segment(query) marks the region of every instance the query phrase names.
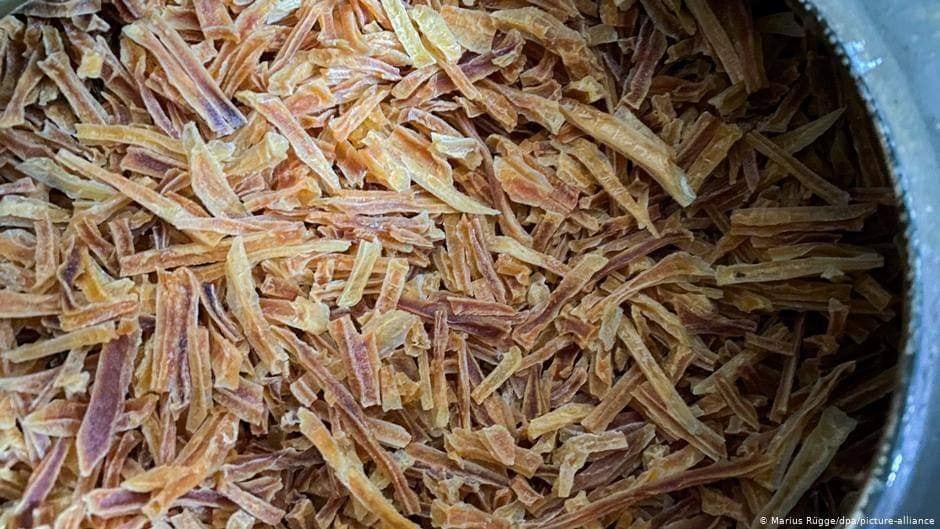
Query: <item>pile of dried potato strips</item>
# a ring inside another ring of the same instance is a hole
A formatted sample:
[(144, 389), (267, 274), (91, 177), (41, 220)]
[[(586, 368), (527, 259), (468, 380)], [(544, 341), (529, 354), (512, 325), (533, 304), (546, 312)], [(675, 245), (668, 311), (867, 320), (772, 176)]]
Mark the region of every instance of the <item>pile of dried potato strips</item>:
[(901, 278), (893, 194), (863, 107), (839, 67), (812, 31), (781, 5), (750, 6), (741, 0), (268, 0), (33, 0), (0, 25), (0, 527), (198, 529), (202, 528), (687, 529), (759, 527), (761, 516), (841, 511), (852, 505), (879, 440), (895, 379)]

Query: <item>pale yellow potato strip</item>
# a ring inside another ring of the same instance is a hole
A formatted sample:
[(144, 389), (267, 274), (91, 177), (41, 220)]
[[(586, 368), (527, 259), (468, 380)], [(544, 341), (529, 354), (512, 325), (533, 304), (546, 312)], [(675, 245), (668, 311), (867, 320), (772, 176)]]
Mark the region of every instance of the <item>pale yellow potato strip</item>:
[(504, 383), (508, 380), (521, 364), (522, 359), (521, 350), (514, 346), (509, 348), (495, 368), (484, 378), (478, 386), (473, 389), (471, 396), (475, 402), (479, 404), (492, 394)]
[(108, 322), (66, 333), (56, 337), (47, 339), (41, 339), (33, 343), (21, 345), (10, 350), (0, 353), (4, 359), (14, 362), (22, 362), (42, 358), (80, 347), (108, 342), (116, 337), (114, 322)]

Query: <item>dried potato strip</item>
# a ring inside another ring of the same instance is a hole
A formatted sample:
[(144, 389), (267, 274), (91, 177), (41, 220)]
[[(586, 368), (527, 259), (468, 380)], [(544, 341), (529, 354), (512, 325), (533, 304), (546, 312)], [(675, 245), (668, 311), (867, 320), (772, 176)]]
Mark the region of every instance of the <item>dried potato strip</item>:
[(803, 339), (805, 321), (805, 317), (801, 315), (797, 320), (794, 326), (792, 342), (790, 353), (791, 353), (785, 361), (771, 407), (769, 414), (770, 419), (779, 423), (783, 421), (789, 409), (793, 385), (800, 358), (800, 351)]
[(324, 303), (311, 301), (307, 298), (299, 296), (292, 301), (262, 298), (259, 303), (266, 318), (288, 326), (299, 329), (314, 335), (320, 334), (326, 330), (329, 317), (329, 309)]
[(449, 345), (450, 332), (447, 321), (446, 314), (443, 310), (437, 310), (434, 315), (432, 346), (432, 356), (430, 366), (431, 389), (433, 402), (433, 408), (431, 414), (431, 425), (436, 428), (446, 428), (450, 421), (450, 417), (448, 397), (448, 386), (444, 369), (445, 356)]
[(276, 525), (280, 523), (286, 513), (285, 511), (272, 505), (269, 503), (246, 491), (238, 485), (223, 479), (221, 483), (218, 487), (218, 491), (225, 497), (256, 519), (268, 525)]
[(194, 123), (187, 123), (183, 128), (181, 141), (188, 154), (190, 181), (190, 186), (195, 194), (210, 213), (216, 217), (227, 217), (231, 218), (248, 216), (248, 212), (244, 205), (231, 187), (223, 171), (221, 163), (206, 145)]
[(597, 520), (635, 504), (645, 499), (727, 479), (745, 476), (765, 468), (769, 462), (763, 457), (752, 455), (737, 459), (720, 461), (704, 467), (676, 472), (661, 471), (640, 477), (629, 483), (627, 487), (618, 490), (602, 498), (597, 499), (573, 512), (548, 519), (542, 518), (528, 523), (523, 527), (543, 529), (563, 529), (582, 525), (592, 520)]
[(110, 121), (110, 117), (101, 104), (94, 97), (72, 68), (67, 53), (58, 51), (49, 55), (43, 60), (37, 63), (39, 67), (49, 78), (53, 80), (81, 122), (99, 124), (105, 124)]
[[(120, 175), (101, 168), (66, 150), (60, 150), (56, 155), (56, 160), (64, 166), (82, 174), (87, 175), (112, 187), (122, 194), (149, 210), (162, 219), (172, 224), (185, 220), (192, 216), (186, 209), (172, 200), (145, 186)], [(211, 244), (218, 241), (214, 236), (191, 231), (188, 233), (201, 242)]]
[(715, 380), (715, 385), (717, 392), (725, 402), (731, 411), (753, 431), (758, 431), (760, 427), (757, 412), (753, 405), (745, 400), (739, 392), (734, 384), (719, 376)]
[[(382, 408), (383, 412), (403, 409), (403, 406), (394, 368), (390, 366), (383, 366), (380, 370), (380, 390), (382, 398)], [(403, 443), (397, 443), (392, 446), (399, 448), (406, 446), (411, 439), (410, 433)], [(389, 444), (387, 440), (381, 439), (385, 444)]]
[[(218, 469), (229, 451), (234, 445), (238, 437), (237, 420), (230, 414), (217, 413), (205, 421), (199, 430), (192, 436), (172, 463), (156, 467), (124, 481), (122, 487), (132, 490), (140, 491), (155, 490), (141, 511), (150, 519), (161, 517), (180, 497), (194, 489), (207, 477)], [(151, 484), (146, 480), (151, 477), (158, 478)], [(138, 482), (143, 482), (146, 487), (139, 487)]]
[(404, 289), (410, 267), (406, 259), (396, 257), (389, 260), (385, 272), (380, 292), (374, 306), (374, 311), (376, 315), (381, 315), (395, 309)]
[(587, 254), (580, 259), (563, 278), (556, 288), (552, 291), (548, 299), (534, 307), (524, 322), (517, 326), (513, 332), (513, 339), (528, 350), (534, 346), (539, 336), (542, 332), (560, 312), (562, 308), (566, 305), (591, 283), (594, 275), (607, 264), (608, 260), (599, 254)]
[(204, 327), (199, 327), (196, 332), (196, 343), (187, 356), (187, 364), (190, 380), (191, 391), (189, 408), (187, 412), (186, 429), (191, 432), (195, 432), (212, 410), (212, 392), (213, 388), (210, 361), (210, 352), (209, 331)]
[(672, 154), (665, 145), (651, 141), (643, 130), (622, 119), (571, 99), (564, 99), (561, 103), (562, 112), (570, 123), (643, 167), (663, 188), (671, 196), (682, 206), (688, 206), (696, 197), (694, 190), (690, 186), (687, 175), (675, 162)]
[(412, 181), (443, 202), (460, 212), (481, 215), (494, 215), (499, 213), (475, 199), (457, 190), (454, 186), (450, 166), (432, 154), (430, 148), (430, 142), (409, 130), (399, 126), (392, 132), (387, 141), (392, 153), (396, 155)]
[(226, 299), (230, 310), (239, 324), (247, 340), (260, 359), (263, 367), (269, 374), (281, 374), (288, 357), (275, 338), (269, 325), (263, 317), (252, 273), (252, 265), (247, 254), (245, 243), (242, 237), (236, 237), (231, 244), (225, 263), (225, 274), (227, 285)]
[(706, 455), (717, 461), (726, 457), (724, 437), (720, 435), (696, 418), (692, 411), (675, 389), (672, 382), (652, 355), (634, 326), (628, 319), (624, 319), (618, 329), (618, 337), (625, 345), (650, 385), (653, 392), (660, 400), (664, 412), (673, 418), (687, 442), (701, 451)]
[(11, 513), (17, 524), (27, 527), (33, 526), (34, 511), (38, 509), (45, 501), (48, 495), (53, 491), (67, 457), (71, 443), (65, 439), (59, 439), (53, 444), (45, 455), (33, 469)]
[(105, 301), (92, 303), (64, 311), (59, 315), (59, 324), (63, 330), (70, 331), (102, 323), (129, 315), (139, 310), (140, 305), (137, 295), (130, 294)]
[(96, 225), (86, 216), (80, 216), (73, 219), (71, 227), (74, 231), (76, 236), (98, 259), (109, 271), (113, 273), (117, 271), (116, 266), (115, 251), (113, 246), (108, 240), (104, 238)]
[[(224, 78), (230, 67), (236, 62), (232, 57), (240, 48), (239, 44), (242, 44), (252, 36), (263, 31), (269, 22), (268, 17), (272, 15), (272, 11), (276, 6), (276, 0), (261, 0), (250, 4), (238, 13), (234, 21), (234, 25), (237, 36), (237, 41), (223, 41), (216, 56), (213, 60), (208, 70), (215, 80)], [(275, 22), (271, 19), (270, 23)]]
[[(452, 457), (457, 456), (463, 459), (480, 461), (484, 463), (503, 465), (528, 478), (533, 477), (543, 463), (541, 456), (533, 451), (516, 446), (506, 427), (500, 424), (491, 426), (480, 430), (472, 431), (455, 428), (445, 436), (445, 446)], [(498, 449), (499, 454), (494, 453), (492, 443), (498, 436), (503, 439)], [(505, 463), (510, 457), (513, 463)], [(489, 433), (490, 441), (485, 440)]]
[(225, 4), (209, 0), (193, 0), (193, 7), (202, 32), (206, 39), (213, 40), (227, 40), (238, 41), (238, 36), (231, 17)]
[(21, 159), (36, 157), (50, 156), (52, 151), (48, 143), (40, 140), (36, 135), (26, 130), (15, 128), (0, 128), (0, 139), (2, 139), (4, 147), (11, 153)]
[(603, 452), (617, 450), (623, 450), (627, 448), (626, 438), (622, 432), (608, 431), (599, 434), (587, 433), (576, 435), (570, 438), (553, 454), (553, 458), (559, 462), (558, 476), (553, 485), (553, 490), (557, 497), (564, 498), (569, 496), (574, 485), (575, 473), (582, 468), (587, 461), (588, 456), (595, 452)]
[(38, 188), (36, 187), (35, 183), (32, 179), (23, 177), (11, 182), (0, 184), (0, 196), (11, 194), (24, 195), (36, 192)]
[(838, 449), (858, 423), (836, 407), (828, 407), (823, 411), (818, 423), (806, 438), (800, 450), (791, 462), (783, 479), (771, 498), (761, 509), (751, 524), (751, 528), (766, 527), (774, 529), (780, 524), (772, 520), (769, 524), (760, 521), (762, 516), (772, 513), (789, 513), (803, 494), (823, 472), (835, 456)]
[(512, 202), (540, 208), (557, 214), (566, 215), (571, 214), (576, 205), (576, 197), (569, 193), (565, 193), (551, 182), (541, 173), (522, 161), (514, 161), (507, 157), (497, 156), (493, 163), (494, 174), (502, 189)]
[[(258, 216), (253, 216), (237, 218), (224, 218), (197, 216), (187, 216), (178, 220), (179, 229), (199, 233), (203, 235), (218, 238), (222, 235), (247, 235), (267, 231), (287, 231), (301, 228), (302, 224), (296, 221), (286, 220), (279, 220), (275, 218), (266, 218)], [(196, 204), (174, 193), (169, 196), (173, 201), (181, 204), (191, 214), (203, 214), (203, 210)]]
[(413, 5), (409, 14), (425, 38), (444, 58), (449, 64), (456, 64), (462, 55), (462, 49), (455, 36), (451, 31), (446, 21), (440, 12), (424, 5)]
[(291, 145), (297, 157), (313, 170), (319, 181), (331, 195), (335, 195), (341, 187), (338, 177), (332, 168), (332, 164), (327, 160), (323, 152), (279, 98), (266, 94), (262, 94), (242, 91), (238, 93), (238, 97), (254, 109), (283, 134)]
[(709, 45), (713, 49), (732, 84), (745, 81), (746, 77), (744, 67), (735, 47), (713, 11), (706, 0), (686, 0), (686, 4), (691, 12)]
[(483, 301), (471, 298), (452, 296), (445, 296), (450, 309), (450, 313), (459, 316), (466, 315), (495, 316), (512, 317), (517, 313), (512, 306), (502, 303)]
[(298, 51), (318, 20), (334, 8), (335, 4), (331, 1), (323, 0), (313, 0), (301, 3), (297, 23), (292, 27), (282, 46), (278, 49), (274, 59), (271, 63), (270, 72), (275, 73), (284, 68), (295, 56)]
[[(523, 42), (517, 33), (511, 33), (504, 38), (499, 47), (491, 51), (473, 58), (459, 65), (460, 68), (469, 80), (475, 83), (497, 72), (500, 68), (497, 63), (502, 63), (519, 53)], [(457, 88), (445, 73), (438, 70), (421, 89), (417, 90), (404, 104), (417, 106), (448, 93)]]
[(16, 169), (30, 178), (47, 186), (61, 191), (73, 199), (84, 199), (102, 201), (112, 198), (115, 194), (114, 190), (104, 184), (80, 178), (66, 171), (52, 160), (48, 158), (30, 158), (17, 165)]
[(756, 349), (785, 356), (791, 356), (795, 353), (793, 344), (774, 337), (763, 335), (758, 335), (750, 332), (745, 335), (745, 344)]
[(833, 405), (848, 412), (855, 413), (891, 394), (896, 389), (898, 378), (897, 365), (879, 373), (870, 379), (852, 386), (833, 401)]
[[(232, 243), (224, 240), (216, 246), (209, 246), (197, 243), (179, 244), (159, 249), (150, 249), (119, 258), (122, 276), (131, 276), (154, 272), (160, 269), (170, 269), (184, 266), (188, 267), (225, 261)], [(291, 229), (242, 237), (251, 262), (256, 262), (265, 259), (294, 256), (306, 250), (318, 251), (322, 248), (327, 252), (344, 250), (335, 246), (331, 242), (327, 244), (315, 241), (304, 244), (304, 234), (301, 230)]]
[(748, 93), (753, 93), (767, 86), (768, 82), (763, 54), (761, 37), (755, 26), (755, 22), (747, 3), (738, 0), (721, 5), (726, 8), (723, 13), (730, 27), (728, 31), (742, 64), (744, 83)]
[(32, 0), (15, 9), (17, 14), (44, 19), (49, 19), (79, 17), (85, 15), (93, 15), (101, 10), (101, 0), (70, 0), (60, 1)]
[[(437, 62), (439, 67), (450, 80), (458, 91), (470, 101), (478, 103), (486, 109), (494, 119), (505, 125), (510, 125), (506, 128), (512, 129), (515, 125), (515, 116), (499, 112), (499, 107), (494, 100), (488, 101), (484, 99), (484, 92), (482, 87), (477, 87), (473, 83), (460, 67), (455, 64), (450, 63), (440, 58)], [(491, 96), (498, 97), (498, 93)]]
[(354, 436), (355, 441), (362, 446), (376, 464), (392, 483), (396, 496), (408, 514), (418, 512), (418, 499), (416, 493), (410, 489), (401, 469), (379, 445), (369, 429), (367, 417), (356, 399), (349, 391), (323, 364), (317, 352), (310, 346), (294, 336), (285, 336), (292, 345), (298, 361), (314, 378), (318, 384), (330, 397), (335, 402), (335, 406), (342, 415)]
[[(137, 514), (146, 503), (148, 494), (130, 491), (116, 487), (104, 487), (89, 491), (82, 499), (86, 514), (106, 520)], [(144, 524), (146, 519), (141, 519), (139, 523)]]
[(527, 439), (534, 440), (541, 436), (580, 422), (585, 418), (594, 410), (596, 406), (591, 404), (575, 403), (567, 403), (561, 406), (530, 420), (525, 429)]
[(719, 286), (747, 283), (755, 283), (784, 280), (810, 276), (820, 276), (827, 278), (839, 276), (845, 272), (866, 270), (883, 267), (884, 263), (883, 257), (877, 254), (862, 254), (852, 257), (809, 257), (784, 261), (775, 261), (752, 264), (720, 265), (715, 268), (715, 279)]
[(484, 79), (479, 83), (488, 90), (497, 92), (508, 100), (519, 114), (532, 122), (540, 125), (553, 134), (558, 134), (565, 122), (559, 102), (541, 95), (514, 88), (500, 83), (496, 83), (488, 79)]
[[(238, 43), (234, 55), (227, 61), (224, 75), (218, 77), (221, 90), (227, 97), (231, 97), (252, 79), (252, 73), (257, 71), (262, 54), (273, 46), (279, 34), (277, 27), (266, 26), (252, 33)], [(254, 2), (252, 6), (261, 4), (265, 2)]]
[(640, 28), (632, 58), (633, 66), (625, 83), (626, 92), (622, 99), (627, 104), (634, 109), (638, 110), (647, 97), (657, 65), (662, 59), (666, 51), (667, 45), (666, 36), (655, 28), (655, 24), (652, 19), (646, 19)]
[(51, 382), (55, 388), (55, 382), (62, 371), (62, 365), (52, 368), (21, 375), (0, 377), (0, 391), (12, 393), (20, 393), (28, 395), (39, 395), (46, 391)]
[(6, 289), (0, 289), (0, 318), (25, 318), (56, 315), (61, 312), (60, 299), (59, 294), (40, 294), (22, 293)]
[(549, 340), (536, 350), (524, 356), (517, 371), (518, 374), (534, 366), (541, 364), (559, 354), (564, 352), (574, 345), (574, 338), (569, 335), (560, 335)]
[(597, 59), (589, 49), (583, 36), (577, 31), (568, 27), (560, 20), (551, 14), (535, 6), (494, 11), (491, 15), (498, 28), (504, 31), (516, 30), (542, 45), (546, 49), (558, 55), (574, 79), (589, 77), (599, 80), (604, 78), (603, 70)]
[(440, 10), (440, 14), (460, 45), (468, 50), (478, 54), (482, 54), (492, 51), (492, 43), (497, 31), (497, 26), (491, 15), (484, 11), (470, 9), (449, 5), (443, 5)]
[(849, 231), (857, 231), (863, 228), (865, 219), (876, 212), (876, 205), (864, 203), (859, 204), (832, 206), (801, 206), (779, 207), (740, 208), (734, 210), (731, 215), (731, 234), (759, 237), (769, 237), (783, 233), (807, 231), (831, 231), (838, 229)]
[(460, 427), (465, 428), (471, 428), (471, 388), (469, 356), (467, 342), (463, 335), (456, 335), (457, 345), (457, 407), (460, 419)]
[(76, 454), (80, 476), (89, 476), (104, 459), (110, 449), (119, 418), (124, 408), (124, 399), (130, 384), (140, 339), (140, 330), (135, 321), (125, 320), (120, 325), (117, 336), (109, 342), (103, 345), (98, 356), (98, 362), (89, 402), (76, 437)]
[(685, 252), (676, 252), (670, 254), (647, 269), (641, 272), (615, 289), (606, 297), (589, 309), (586, 314), (590, 321), (599, 321), (609, 307), (618, 306), (643, 290), (658, 285), (687, 281), (700, 278), (710, 278), (715, 274), (708, 264), (701, 259)]
[(39, 68), (38, 63), (42, 55), (38, 50), (34, 50), (29, 56), (27, 64), (17, 79), (13, 92), (5, 103), (5, 107), (0, 115), (0, 128), (7, 128), (25, 124), (25, 110), (28, 105), (30, 97), (43, 78), (44, 72)]
[(509, 487), (513, 492), (518, 500), (527, 507), (532, 507), (544, 500), (544, 496), (534, 489), (528, 481), (524, 477), (516, 475), (510, 481)]
[(754, 476), (755, 480), (762, 484), (770, 485), (775, 488), (779, 486), (792, 456), (803, 436), (803, 432), (811, 420), (815, 418), (819, 409), (829, 400), (833, 392), (844, 376), (852, 372), (855, 368), (855, 361), (848, 361), (835, 366), (824, 376), (814, 382), (799, 407), (792, 412), (775, 432), (765, 450), (775, 465), (766, 472)]
[(54, 437), (73, 437), (79, 429), (86, 407), (85, 403), (67, 401), (56, 398), (47, 404), (40, 406), (21, 420), (25, 430), (35, 434), (39, 434)]
[(305, 408), (300, 408), (298, 412), (301, 432), (314, 444), (336, 477), (356, 500), (371, 507), (384, 524), (397, 529), (416, 529), (420, 527), (403, 516), (364, 473), (359, 462), (345, 454), (317, 415)]
[(373, 85), (368, 88), (353, 105), (337, 117), (330, 120), (329, 129), (335, 142), (343, 142), (361, 126), (386, 98), (390, 92), (389, 87)]
[(353, 307), (361, 301), (368, 279), (372, 275), (376, 262), (380, 258), (382, 247), (381, 243), (369, 241), (361, 241), (358, 246), (354, 264), (343, 290), (336, 303), (340, 307)]
[(166, 156), (168, 160), (183, 159), (187, 151), (179, 140), (155, 130), (139, 126), (114, 124), (110, 125), (75, 124), (76, 137), (81, 140), (96, 142), (118, 143), (138, 146), (151, 151), (157, 154)]
[(203, 65), (193, 54), (191, 49), (175, 29), (169, 26), (162, 17), (149, 17), (138, 21), (123, 28), (123, 34), (152, 53), (166, 74), (185, 101), (206, 123), (217, 134), (224, 135), (235, 131), (246, 123), (245, 118), (225, 95)]
[(16, 195), (5, 195), (0, 200), (0, 217), (6, 216), (19, 218), (27, 220), (40, 221), (46, 218), (55, 223), (67, 223), (70, 219), (70, 215), (68, 211), (49, 202), (42, 200)]
[(402, 0), (380, 0), (383, 9), (389, 20), (397, 38), (407, 54), (414, 68), (421, 68), (430, 64), (434, 63), (434, 58), (423, 45), (420, 35), (413, 25)]
[(472, 390), (471, 395), (472, 399), (478, 404), (480, 404), (497, 390), (518, 370), (522, 360), (521, 350), (517, 347), (513, 346), (508, 349), (502, 356), (499, 362), (489, 374)]
[(813, 171), (800, 161), (773, 142), (758, 132), (752, 131), (744, 135), (745, 141), (753, 148), (784, 169), (798, 180), (805, 187), (831, 205), (846, 205), (850, 199), (849, 194), (835, 186)]
[(235, 155), (223, 164), (224, 172), (229, 175), (245, 178), (252, 174), (272, 168), (287, 158), (287, 153), (290, 145), (285, 137), (269, 130), (264, 136), (263, 140), (252, 145), (242, 152)]
[(697, 193), (705, 180), (727, 157), (731, 149), (743, 135), (742, 129), (735, 125), (719, 121), (714, 126), (711, 140), (704, 146), (687, 170), (690, 185)]
[(197, 345), (198, 309), (198, 296), (194, 279), (187, 269), (180, 269), (175, 271), (158, 273), (158, 279), (156, 296), (155, 321), (149, 390), (158, 393), (169, 393), (168, 399), (175, 404), (182, 404), (178, 399), (184, 399), (182, 383), (188, 384), (188, 380), (183, 380), (182, 366), (188, 362), (188, 356)]
[(211, 349), (211, 364), (214, 377), (214, 387), (231, 390), (237, 390), (239, 383), (239, 375), (241, 368), (247, 361), (247, 355), (235, 345), (233, 341), (214, 331), (210, 331)]
[(156, 180), (162, 180), (167, 177), (168, 173), (177, 167), (184, 167), (182, 160), (171, 159), (157, 154), (151, 151), (135, 147), (128, 147), (127, 152), (121, 159), (118, 167), (122, 172), (126, 171), (150, 177)]
[(0, 353), (3, 358), (12, 362), (22, 362), (47, 357), (62, 352), (89, 345), (94, 345), (110, 341), (116, 337), (114, 323), (103, 323), (91, 327), (87, 327), (74, 331), (65, 333), (55, 337), (46, 339), (40, 339), (35, 342), (18, 346)]
[(489, 250), (496, 253), (508, 255), (525, 263), (540, 267), (562, 277), (570, 271), (570, 267), (554, 257), (537, 251), (521, 243), (514, 238), (502, 236), (495, 236), (489, 242)]
[(381, 365), (377, 352), (372, 342), (367, 343), (356, 330), (352, 321), (347, 314), (330, 322), (328, 326), (331, 335), (335, 341), (342, 356), (348, 372), (356, 383), (359, 403), (365, 408), (381, 404), (379, 373)]
[(883, 311), (889, 307), (895, 297), (889, 292), (875, 279), (869, 274), (865, 273), (859, 273), (853, 283), (854, 291), (869, 301), (876, 310)]
[(494, 262), (490, 253), (486, 247), (481, 219), (477, 216), (469, 217), (464, 216), (458, 226), (475, 269), (486, 283), (489, 291), (497, 303), (506, 303), (506, 288), (496, 271)]
[(29, 267), (33, 265), (33, 261), (35, 254), (35, 237), (30, 233), (24, 230), (14, 228), (0, 233), (0, 255), (3, 255), (6, 260), (13, 262), (20, 266)]
[(655, 237), (659, 238), (659, 232), (650, 218), (649, 211), (646, 207), (641, 206), (633, 197), (617, 176), (608, 158), (592, 143), (582, 138), (578, 138), (569, 144), (570, 148), (570, 154), (581, 162), (585, 167), (590, 169), (592, 175), (606, 192), (621, 208), (635, 219), (639, 227), (647, 229)]

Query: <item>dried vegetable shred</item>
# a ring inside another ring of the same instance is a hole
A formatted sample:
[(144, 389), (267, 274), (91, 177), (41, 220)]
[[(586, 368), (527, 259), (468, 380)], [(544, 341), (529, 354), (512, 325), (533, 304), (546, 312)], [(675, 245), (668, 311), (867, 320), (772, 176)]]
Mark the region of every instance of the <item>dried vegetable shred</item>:
[(760, 527), (760, 516), (840, 511), (863, 482), (896, 375), (900, 270), (893, 196), (861, 103), (817, 36), (781, 6), (712, 0), (570, 1), (220, 0), (34, 0), (0, 24), (0, 527), (196, 529), (416, 527), (514, 529)]

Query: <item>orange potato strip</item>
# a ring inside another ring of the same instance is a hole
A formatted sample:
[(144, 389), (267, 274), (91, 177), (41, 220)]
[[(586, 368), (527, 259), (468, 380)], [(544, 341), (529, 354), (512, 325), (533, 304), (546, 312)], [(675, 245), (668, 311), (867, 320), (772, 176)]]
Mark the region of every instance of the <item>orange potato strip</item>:
[(676, 165), (670, 153), (664, 150), (663, 146), (651, 141), (645, 134), (628, 123), (612, 115), (570, 99), (564, 99), (561, 104), (562, 111), (570, 123), (642, 166), (663, 188), (671, 196), (682, 206), (688, 206), (696, 197), (684, 171)]
[(362, 467), (345, 455), (323, 423), (314, 413), (305, 408), (301, 408), (298, 413), (301, 431), (316, 447), (334, 473), (336, 477), (353, 496), (364, 505), (369, 505), (385, 524), (396, 529), (416, 529), (420, 527), (404, 517), (363, 472)]
[(338, 177), (316, 143), (307, 133), (279, 98), (264, 94), (257, 94), (249, 92), (240, 92), (237, 96), (245, 101), (283, 134), (292, 146), (297, 157), (310, 167), (321, 183), (330, 194), (335, 194), (341, 189)]
[(246, 252), (244, 240), (240, 237), (236, 237), (229, 250), (225, 265), (225, 274), (228, 286), (226, 301), (235, 318), (241, 326), (248, 341), (259, 356), (265, 369), (274, 374), (281, 373), (287, 356), (273, 335), (269, 324), (264, 320), (251, 271), (252, 266)]
[(56, 337), (37, 341), (33, 343), (22, 345), (0, 353), (4, 359), (14, 362), (22, 362), (42, 358), (79, 347), (107, 342), (115, 338), (115, 327), (113, 323), (103, 323), (91, 327), (87, 327), (60, 335)]

